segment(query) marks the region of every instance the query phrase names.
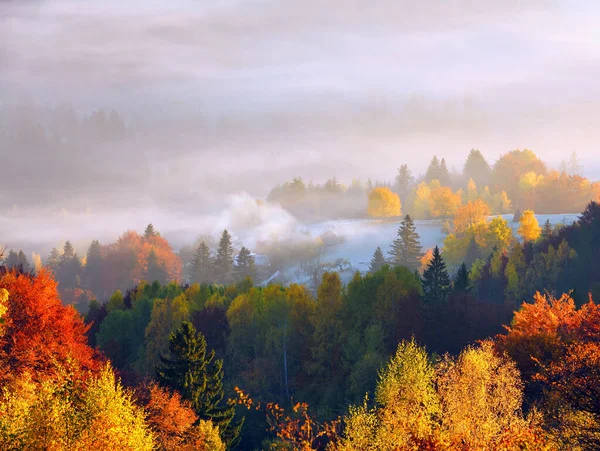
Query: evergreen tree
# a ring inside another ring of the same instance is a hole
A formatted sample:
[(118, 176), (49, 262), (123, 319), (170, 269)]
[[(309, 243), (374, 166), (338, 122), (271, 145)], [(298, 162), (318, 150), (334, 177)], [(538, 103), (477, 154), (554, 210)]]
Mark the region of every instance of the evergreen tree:
[(398, 266), (405, 266), (412, 270), (418, 269), (420, 265), (421, 252), (420, 237), (416, 230), (414, 223), (411, 217), (407, 214), (403, 219), (399, 227), (397, 235), (398, 237), (393, 243), (389, 252), (393, 259), (394, 264)]
[(180, 393), (182, 398), (189, 401), (201, 420), (210, 420), (219, 428), (221, 436), (230, 449), (236, 445), (242, 424), (231, 424), (235, 414), (234, 406), (223, 403), (225, 393), (223, 386), (223, 361), (215, 358), (215, 350), (207, 351), (206, 340), (202, 334), (197, 332), (190, 322), (184, 321), (176, 332), (169, 334), (169, 357), (160, 356), (161, 363), (157, 368), (157, 375), (159, 383), (164, 386)]
[(464, 261), (463, 261), (458, 271), (454, 280), (454, 292), (469, 292), (471, 289), (470, 279), (469, 278), (470, 274)]
[(422, 282), (425, 302), (431, 304), (439, 304), (445, 302), (447, 297), (451, 290), (451, 282), (444, 262), (441, 256), (438, 246), (435, 246), (433, 253), (433, 258), (424, 273)]
[(103, 258), (100, 244), (98, 240), (93, 240), (88, 249), (86, 256), (86, 265), (84, 269), (84, 279), (86, 287), (90, 289), (96, 296), (100, 296), (104, 295), (102, 288), (102, 281), (101, 274), (103, 262)]
[(227, 230), (224, 230), (221, 237), (215, 260), (215, 275), (218, 283), (227, 284), (232, 282), (233, 254), (232, 240), (231, 236)]
[(425, 181), (430, 182), (434, 180), (437, 180), (439, 176), (440, 166), (439, 160), (438, 160), (437, 156), (434, 156), (431, 161), (426, 172), (425, 177)]
[(63, 254), (58, 258), (57, 279), (61, 288), (70, 288), (78, 286), (78, 281), (80, 280), (80, 276), (82, 272), (82, 265), (73, 246), (70, 241), (66, 241), (63, 248)]
[(144, 237), (147, 238), (158, 236), (160, 235), (155, 229), (153, 225), (154, 224), (149, 223), (144, 232)]
[(18, 255), (15, 251), (11, 249), (8, 254), (6, 258), (4, 263), (7, 268), (16, 268), (18, 265)]
[(254, 279), (256, 276), (256, 269), (254, 256), (252, 254), (246, 247), (242, 247), (237, 257), (235, 271), (237, 280), (240, 281), (247, 277)]
[(164, 267), (159, 261), (156, 253), (154, 247), (150, 252), (148, 256), (146, 277), (145, 278), (149, 283), (158, 282), (162, 285), (166, 284), (168, 277), (167, 271)]
[(59, 260), (61, 265), (63, 265), (70, 262), (75, 258), (76, 258), (76, 253), (74, 248), (71, 242), (70, 241), (66, 241), (63, 247), (63, 254), (61, 255)]
[(548, 239), (552, 236), (553, 232), (552, 226), (549, 219), (547, 219), (544, 224), (542, 228), (542, 236), (544, 239)]
[(470, 267), (479, 257), (479, 250), (474, 236), (472, 236), (469, 242), (465, 256), (464, 263)]
[(32, 269), (27, 258), (25, 254), (22, 250), (20, 250), (17, 257), (18, 261), (19, 269), (20, 267), (23, 271), (28, 272)]
[(449, 171), (447, 167), (446, 162), (444, 158), (442, 158), (439, 166), (437, 178), (442, 186), (449, 186), (450, 184), (450, 176)]
[(56, 272), (59, 266), (60, 260), (60, 255), (59, 251), (55, 248), (53, 248), (50, 253), (46, 261), (46, 266), (56, 274)]
[(489, 183), (491, 170), (490, 166), (478, 149), (472, 149), (470, 152), (463, 169), (463, 175), (465, 180), (473, 179), (478, 186), (483, 186)]
[(377, 247), (374, 253), (370, 263), (369, 272), (373, 273), (377, 271), (383, 267), (386, 263), (383, 253), (380, 247)]
[(199, 245), (194, 255), (190, 269), (190, 281), (193, 283), (198, 283), (200, 284), (209, 283), (213, 281), (214, 260), (212, 256), (209, 248), (205, 241), (202, 241)]
[(410, 189), (414, 182), (414, 178), (410, 170), (406, 164), (404, 164), (398, 169), (398, 173), (395, 179), (395, 191), (400, 197), (403, 202), (407, 199), (406, 198), (410, 192)]

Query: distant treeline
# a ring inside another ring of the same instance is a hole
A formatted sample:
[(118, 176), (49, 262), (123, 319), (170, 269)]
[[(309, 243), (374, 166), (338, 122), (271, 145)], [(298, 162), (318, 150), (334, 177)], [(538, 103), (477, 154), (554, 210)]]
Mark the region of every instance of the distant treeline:
[(515, 150), (502, 155), (492, 166), (488, 163), (479, 150), (471, 150), (460, 173), (449, 172), (445, 159), (433, 158), (425, 174), (416, 178), (406, 164), (402, 165), (393, 181), (379, 182), (353, 180), (350, 186), (343, 185), (334, 178), (328, 180), (322, 185), (306, 183), (300, 177), (271, 189), (268, 199), (277, 202), (301, 219), (310, 220), (366, 217), (368, 213), (368, 195), (376, 188), (387, 188), (399, 197), (401, 210), (386, 216), (398, 216), (402, 213), (409, 213), (414, 219), (449, 218), (463, 204), (469, 201), (481, 200), (487, 204), (492, 214), (501, 214), (522, 210), (532, 209), (540, 213), (571, 213), (582, 210), (589, 201), (598, 199), (600, 195), (600, 183), (592, 182), (581, 175), (582, 167), (578, 162), (576, 154), (572, 154), (570, 160), (561, 164), (560, 170), (551, 170), (530, 150)]

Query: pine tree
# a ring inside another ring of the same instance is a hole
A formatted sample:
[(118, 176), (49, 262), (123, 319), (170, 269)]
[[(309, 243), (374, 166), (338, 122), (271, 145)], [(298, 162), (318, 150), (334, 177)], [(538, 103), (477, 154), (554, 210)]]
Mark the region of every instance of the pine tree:
[(86, 287), (90, 289), (96, 296), (100, 297), (104, 295), (102, 291), (102, 283), (101, 274), (103, 262), (102, 250), (98, 240), (93, 240), (88, 249), (86, 256), (86, 265), (84, 271), (84, 279)]
[(552, 226), (549, 219), (547, 219), (544, 224), (542, 228), (542, 236), (544, 239), (548, 239), (552, 236), (553, 230), (552, 231)]
[(254, 256), (252, 254), (246, 247), (242, 247), (237, 257), (235, 271), (237, 280), (240, 281), (249, 276), (253, 280), (256, 276), (256, 269)]
[(377, 247), (374, 253), (370, 263), (369, 272), (373, 273), (377, 271), (383, 267), (386, 263), (383, 253), (380, 247)]
[(50, 253), (46, 261), (46, 266), (56, 274), (56, 272), (58, 268), (60, 260), (60, 255), (59, 251), (55, 248), (53, 248)]
[(410, 215), (406, 215), (403, 219), (399, 227), (397, 235), (398, 237), (393, 243), (389, 252), (393, 259), (394, 264), (404, 266), (412, 270), (418, 269), (420, 265), (421, 252), (420, 237), (416, 230), (414, 223)]
[(442, 158), (439, 166), (437, 178), (442, 186), (449, 186), (450, 184), (450, 176), (449, 171), (447, 167), (446, 162), (444, 158)]
[(395, 192), (401, 197), (401, 201), (405, 201), (410, 191), (410, 189), (414, 182), (414, 178), (410, 170), (406, 164), (404, 164), (398, 169), (398, 173), (395, 179)]
[(16, 251), (10, 250), (3, 264), (8, 268), (12, 268), (17, 269), (23, 273), (27, 273), (31, 271), (31, 266), (26, 256), (22, 250), (17, 253)]
[(438, 159), (437, 156), (434, 156), (431, 161), (426, 172), (425, 177), (425, 181), (430, 182), (434, 180), (437, 180), (439, 176), (440, 164)]
[(214, 261), (209, 248), (205, 241), (202, 241), (199, 245), (194, 255), (190, 269), (190, 281), (193, 283), (197, 283), (201, 284), (213, 282), (214, 265)]
[(62, 288), (69, 288), (77, 286), (77, 281), (82, 271), (82, 265), (73, 246), (70, 241), (66, 241), (63, 248), (63, 253), (58, 260), (58, 266), (56, 271), (59, 284)]
[(147, 238), (158, 236), (160, 235), (155, 229), (153, 225), (154, 224), (149, 223), (144, 232), (144, 237)]
[(227, 230), (224, 230), (221, 237), (215, 260), (215, 274), (217, 282), (224, 284), (232, 283), (233, 253), (232, 240), (231, 236)]
[(463, 173), (465, 180), (473, 179), (476, 184), (482, 186), (488, 183), (491, 170), (490, 166), (478, 149), (472, 149), (469, 154), (464, 166)]
[(472, 236), (469, 242), (465, 256), (464, 260), (466, 265), (472, 266), (475, 261), (479, 258), (480, 254), (476, 241), (474, 236)]
[(422, 282), (425, 302), (431, 304), (439, 304), (445, 302), (447, 297), (451, 290), (451, 282), (444, 262), (441, 256), (438, 246), (435, 246), (433, 253), (433, 258), (424, 273)]
[(76, 253), (74, 248), (71, 242), (70, 241), (66, 241), (63, 247), (63, 254), (61, 255), (59, 260), (61, 264), (64, 264), (70, 262), (75, 258), (76, 258)]
[(469, 278), (470, 274), (464, 261), (463, 261), (458, 271), (454, 280), (454, 292), (469, 292), (471, 289), (470, 279)]
[(4, 263), (7, 268), (16, 268), (18, 265), (18, 255), (15, 251), (11, 249), (8, 254), (8, 255), (5, 260), (5, 263)]
[(215, 358), (215, 350), (207, 351), (206, 340), (202, 334), (197, 332), (191, 323), (184, 321), (179, 328), (169, 336), (169, 357), (160, 356), (161, 363), (157, 368), (157, 375), (159, 383), (164, 386), (180, 393), (183, 399), (188, 400), (201, 420), (210, 420), (219, 428), (221, 436), (231, 449), (237, 444), (239, 433), (242, 425), (240, 421), (237, 425), (231, 424), (235, 414), (234, 406), (223, 403), (225, 393), (223, 386), (223, 361)]
[(157, 281), (162, 285), (166, 284), (168, 277), (167, 271), (164, 267), (159, 261), (156, 253), (154, 248), (152, 248), (148, 256), (146, 276), (145, 279), (150, 283)]

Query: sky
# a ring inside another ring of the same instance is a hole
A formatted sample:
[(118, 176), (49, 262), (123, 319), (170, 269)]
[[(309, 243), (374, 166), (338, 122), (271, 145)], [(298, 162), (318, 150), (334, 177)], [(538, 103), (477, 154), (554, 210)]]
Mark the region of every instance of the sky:
[[(478, 147), (491, 162), (508, 150), (529, 148), (554, 166), (576, 150), (590, 178), (599, 179), (598, 150), (600, 101), (600, 2), (589, 0), (422, 0), (302, 0), (129, 1), (125, 0), (0, 0), (0, 128), (8, 129), (15, 106), (28, 105), (44, 112), (65, 104), (82, 117), (97, 109), (116, 110), (136, 132), (136, 141), (117, 146), (87, 147), (79, 152), (97, 154), (93, 161), (86, 158), (50, 170), (29, 148), (30, 174), (17, 161), (21, 149), (0, 148), (3, 166), (20, 168), (0, 181), (4, 191), (18, 187), (21, 203), (30, 207), (126, 208), (144, 206), (215, 211), (228, 195), (245, 192), (260, 198), (273, 186), (295, 176), (320, 182), (333, 175), (348, 182), (353, 178), (391, 180), (400, 164), (408, 163), (415, 173), (423, 172), (432, 155), (445, 156), (450, 165), (460, 169), (469, 150)], [(14, 173), (28, 180), (21, 186)]]

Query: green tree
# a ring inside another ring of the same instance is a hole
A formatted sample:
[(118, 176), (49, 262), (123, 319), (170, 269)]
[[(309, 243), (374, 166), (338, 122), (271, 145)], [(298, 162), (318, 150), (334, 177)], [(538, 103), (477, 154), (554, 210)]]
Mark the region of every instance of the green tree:
[(393, 258), (394, 264), (405, 266), (412, 270), (416, 270), (420, 265), (421, 252), (420, 237), (416, 230), (414, 223), (411, 217), (407, 214), (403, 219), (399, 227), (397, 235), (399, 237), (392, 243), (392, 249), (388, 252)]
[(46, 261), (46, 267), (53, 271), (55, 275), (59, 266), (60, 259), (60, 255), (59, 251), (55, 248), (53, 248), (50, 253)]
[(431, 304), (439, 304), (445, 302), (447, 297), (451, 290), (451, 282), (446, 267), (439, 250), (438, 246), (435, 246), (433, 253), (433, 259), (429, 264), (423, 275), (423, 289), (425, 302)]
[(176, 332), (172, 333), (169, 337), (169, 357), (160, 356), (161, 363), (156, 369), (159, 383), (168, 388), (178, 391), (184, 399), (189, 401), (201, 420), (211, 420), (213, 424), (219, 427), (221, 437), (227, 444), (228, 448), (233, 448), (237, 443), (242, 423), (232, 424), (235, 413), (234, 406), (223, 403), (225, 393), (223, 386), (223, 361), (215, 358), (214, 350), (207, 352), (206, 340), (202, 334), (198, 333), (191, 323), (184, 321)]
[(241, 250), (237, 257), (236, 262), (235, 272), (237, 281), (240, 281), (247, 277), (254, 279), (256, 276), (256, 269), (254, 256), (252, 254), (246, 247), (242, 246)]
[(93, 240), (88, 249), (86, 256), (86, 264), (84, 270), (84, 282), (87, 288), (89, 288), (95, 295), (99, 297), (103, 295), (103, 292), (101, 275), (103, 260), (102, 252), (100, 244), (98, 240)]
[(214, 266), (216, 279), (218, 283), (227, 284), (232, 282), (233, 258), (233, 249), (231, 236), (227, 230), (224, 230), (220, 239)]
[(464, 261), (459, 268), (455, 278), (453, 286), (454, 292), (468, 292), (471, 290), (471, 286), (469, 276), (469, 271)]
[(544, 239), (548, 239), (552, 236), (553, 232), (553, 229), (549, 219), (547, 219), (543, 225), (541, 234)]
[(463, 175), (466, 180), (472, 179), (475, 184), (483, 186), (489, 182), (491, 169), (489, 164), (479, 150), (475, 149), (472, 149), (468, 156), (463, 169)]
[(190, 269), (190, 281), (193, 283), (197, 283), (202, 284), (211, 282), (213, 278), (214, 260), (209, 248), (205, 241), (202, 241), (199, 245), (194, 255)]
[(439, 160), (438, 160), (437, 156), (434, 156), (431, 161), (426, 172), (425, 176), (425, 180), (426, 182), (430, 182), (434, 180), (439, 180), (440, 164)]
[(147, 265), (147, 269), (145, 278), (149, 283), (153, 283), (154, 281), (158, 281), (161, 285), (166, 284), (168, 276), (167, 272), (164, 266), (159, 262), (158, 257), (154, 248), (153, 247), (148, 256)]
[(377, 271), (386, 264), (385, 259), (383, 255), (383, 253), (380, 247), (377, 247), (375, 251), (371, 260), (369, 268), (369, 272), (373, 273)]
[(398, 169), (398, 173), (395, 178), (395, 183), (394, 185), (395, 191), (400, 197), (400, 199), (404, 201), (410, 192), (410, 190), (414, 182), (414, 178), (410, 170), (406, 164), (404, 164)]
[(152, 223), (148, 224), (144, 232), (144, 237), (147, 238), (155, 237), (160, 235), (155, 229), (153, 225)]

